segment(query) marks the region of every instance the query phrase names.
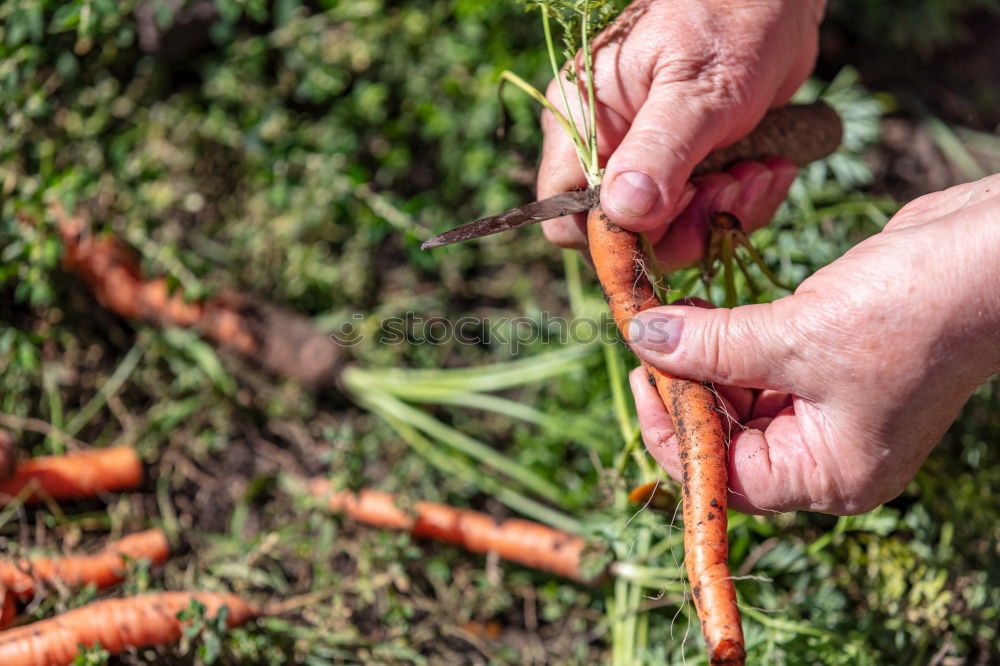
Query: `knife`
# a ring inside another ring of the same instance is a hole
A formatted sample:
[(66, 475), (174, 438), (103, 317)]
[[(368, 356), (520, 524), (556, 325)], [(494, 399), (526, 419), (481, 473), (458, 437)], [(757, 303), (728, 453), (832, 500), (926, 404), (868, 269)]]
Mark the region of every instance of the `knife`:
[[(822, 101), (809, 104), (791, 105), (769, 111), (751, 133), (731, 145), (715, 150), (697, 165), (690, 176), (695, 177), (711, 172), (724, 170), (736, 162), (761, 159), (778, 155), (790, 158), (799, 168), (827, 156), (840, 146), (842, 135), (842, 125), (839, 115)], [(543, 221), (589, 210), (600, 204), (599, 187), (560, 194), (462, 225), (428, 239), (420, 247), (425, 250), (483, 237)]]

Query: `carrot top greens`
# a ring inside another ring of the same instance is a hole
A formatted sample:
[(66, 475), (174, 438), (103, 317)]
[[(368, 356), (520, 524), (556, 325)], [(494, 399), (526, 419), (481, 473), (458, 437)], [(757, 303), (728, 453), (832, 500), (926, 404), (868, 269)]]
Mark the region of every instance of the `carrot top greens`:
[[(591, 39), (613, 21), (619, 10), (617, 3), (607, 0), (524, 0), (526, 7), (540, 11), (547, 52), (553, 76), (556, 82), (563, 111), (536, 88), (513, 72), (506, 70), (501, 74), (501, 86), (507, 81), (530, 95), (552, 113), (570, 136), (589, 185), (593, 187), (600, 184), (603, 173), (598, 160), (595, 100), (595, 88), (593, 80), (593, 52), (591, 46)], [(573, 93), (567, 94), (567, 84), (572, 84), (580, 120), (574, 119), (570, 98)], [(557, 48), (552, 29), (553, 21), (561, 30), (561, 49)]]

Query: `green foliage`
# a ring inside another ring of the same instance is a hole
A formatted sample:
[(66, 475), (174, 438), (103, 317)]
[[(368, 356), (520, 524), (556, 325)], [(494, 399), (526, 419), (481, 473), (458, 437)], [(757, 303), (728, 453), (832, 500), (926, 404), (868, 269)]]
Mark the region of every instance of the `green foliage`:
[(589, 43), (598, 33), (610, 24), (627, 3), (615, 0), (520, 0), (527, 9), (539, 9), (548, 12), (553, 21), (559, 26), (562, 46), (562, 60), (568, 65), (567, 74), (571, 82), (581, 73), (576, 71), (575, 60), (577, 53), (585, 43)]
[(182, 651), (187, 651), (185, 645), (197, 639), (198, 643), (196, 653), (201, 662), (208, 665), (214, 664), (219, 658), (222, 651), (223, 640), (228, 632), (227, 621), (229, 610), (228, 606), (222, 606), (214, 617), (209, 617), (207, 613), (207, 607), (196, 599), (192, 599), (189, 607), (178, 613), (177, 617), (184, 625), (182, 632)]
[(108, 663), (110, 657), (110, 653), (104, 649), (100, 641), (89, 647), (80, 646), (80, 651), (72, 662), (74, 666), (101, 666)]

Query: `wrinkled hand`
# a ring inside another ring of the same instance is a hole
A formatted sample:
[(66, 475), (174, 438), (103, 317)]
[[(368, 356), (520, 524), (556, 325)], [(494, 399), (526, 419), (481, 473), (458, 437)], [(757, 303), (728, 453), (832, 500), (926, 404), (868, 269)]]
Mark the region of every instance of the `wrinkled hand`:
[[(694, 263), (702, 254), (707, 234), (704, 219), (691, 215), (684, 224), (668, 225), (691, 201), (696, 189), (687, 181), (694, 166), (712, 150), (731, 143), (750, 132), (768, 109), (785, 104), (812, 69), (817, 51), (817, 28), (825, 4), (824, 0), (636, 0), (594, 41), (595, 77), (599, 154), (607, 169), (602, 187), (602, 206), (611, 219), (629, 230), (645, 232), (667, 270)], [(789, 161), (738, 164), (729, 174), (714, 174), (697, 183), (703, 200), (723, 199), (716, 208), (725, 209), (724, 202), (740, 202), (744, 227), (748, 232), (767, 223), (784, 197), (796, 171)], [(569, 137), (550, 112), (544, 112), (545, 141), (538, 180), (538, 197), (542, 198), (587, 185)], [(586, 241), (582, 216), (552, 220), (543, 224), (547, 237), (559, 246), (585, 249)], [(566, 82), (571, 116), (582, 127), (573, 84)], [(560, 109), (564, 108), (555, 82), (549, 85), (548, 98)]]
[[(645, 360), (671, 374), (734, 388), (719, 389), (734, 419), (729, 457), (731, 507), (748, 512), (810, 510), (851, 515), (869, 510), (901, 493), (976, 387), (1000, 368), (1000, 174), (914, 200), (893, 217), (882, 232), (867, 239), (802, 283), (793, 295), (765, 304), (721, 310), (669, 305), (639, 314), (629, 335), (635, 351)], [(641, 369), (631, 379), (646, 447), (673, 478), (679, 478), (677, 442), (670, 419)]]

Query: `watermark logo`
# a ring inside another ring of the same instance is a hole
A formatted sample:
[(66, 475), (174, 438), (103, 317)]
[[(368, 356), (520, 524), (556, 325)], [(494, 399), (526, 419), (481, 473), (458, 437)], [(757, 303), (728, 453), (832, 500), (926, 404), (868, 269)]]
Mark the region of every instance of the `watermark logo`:
[(330, 339), (340, 346), (347, 347), (353, 347), (363, 342), (367, 337), (361, 330), (361, 325), (366, 317), (359, 313), (354, 313), (350, 320), (343, 321), (338, 328), (329, 334)]
[[(441, 345), (452, 344), (494, 347), (508, 347), (515, 356), (524, 348), (536, 344), (587, 344), (597, 342), (622, 342), (622, 337), (610, 313), (594, 318), (585, 317), (569, 319), (543, 311), (532, 317), (482, 317), (467, 315), (457, 319), (407, 312), (373, 321), (358, 313), (343, 322), (329, 337), (338, 345), (352, 347), (365, 342), (381, 345)], [(655, 330), (655, 320), (649, 331), (652, 337), (662, 336), (662, 332)], [(632, 336), (645, 335), (643, 327), (637, 327)]]

